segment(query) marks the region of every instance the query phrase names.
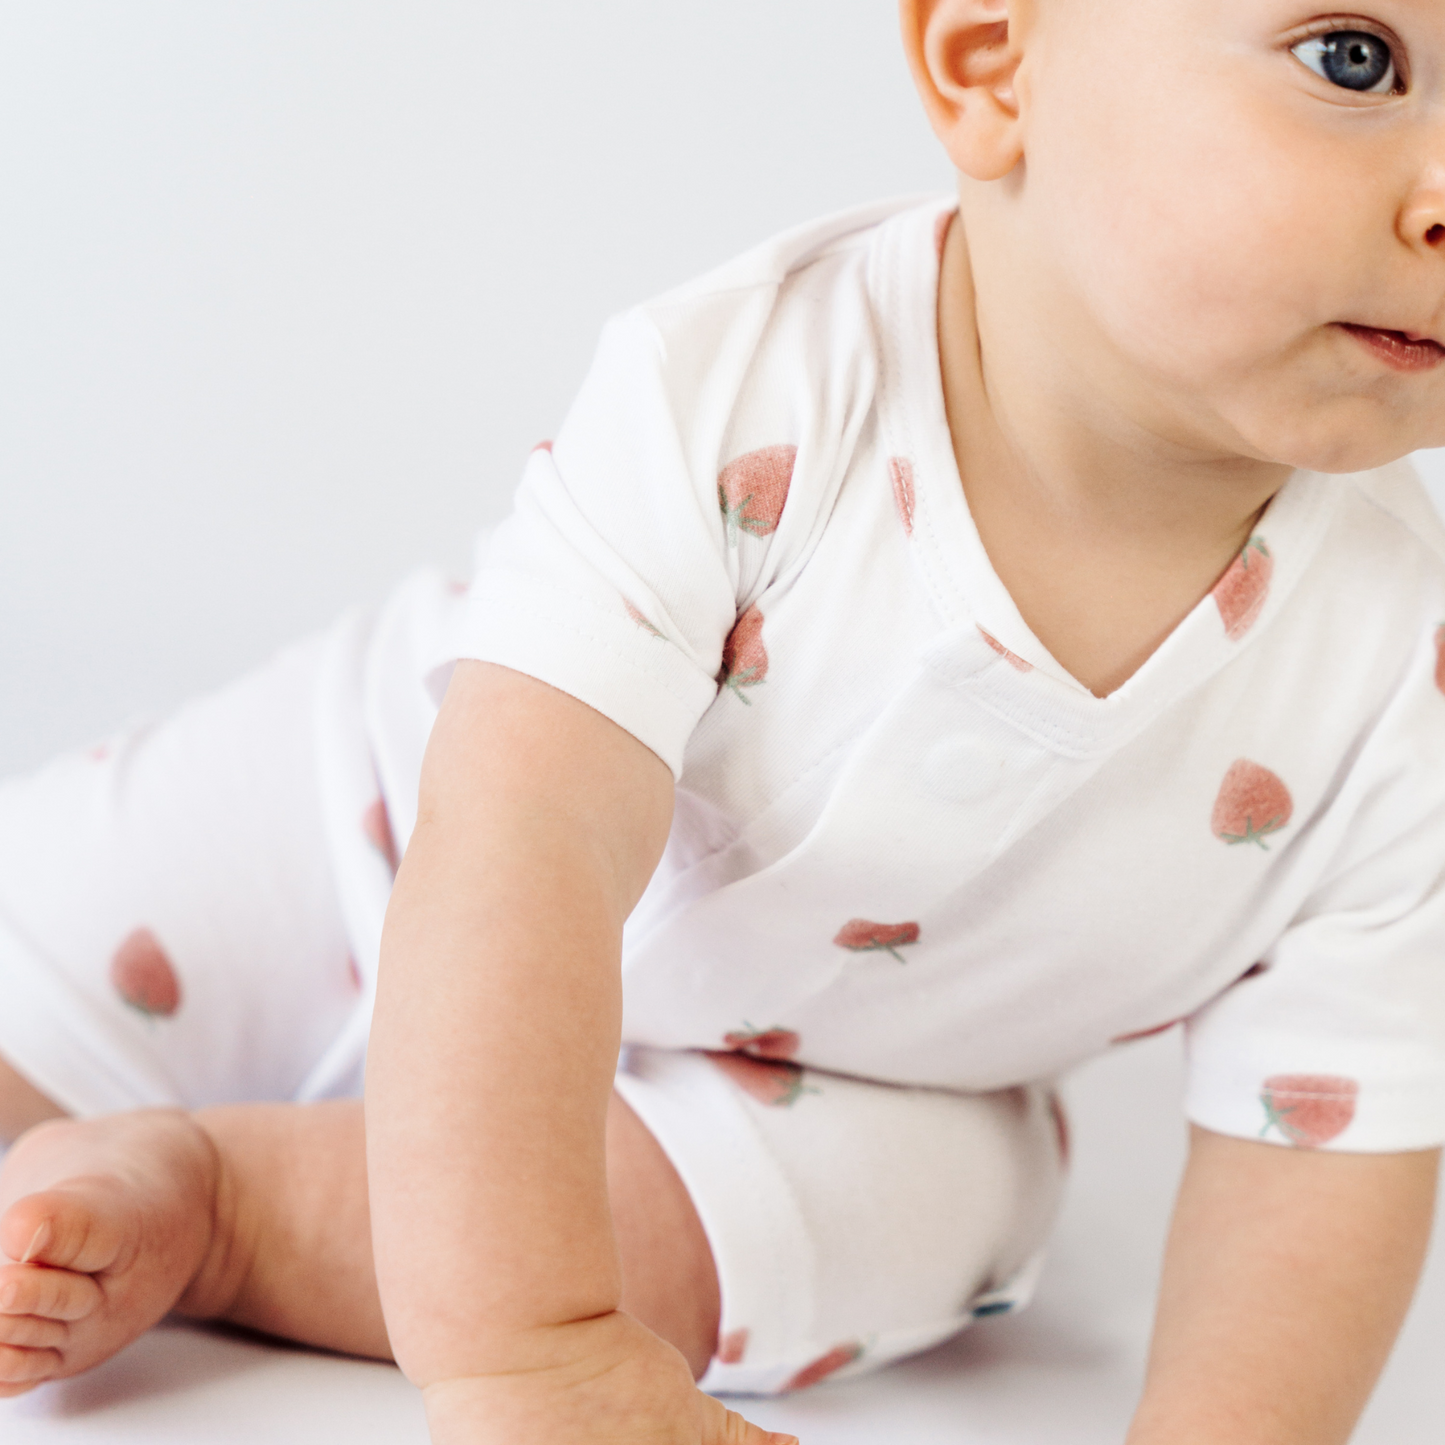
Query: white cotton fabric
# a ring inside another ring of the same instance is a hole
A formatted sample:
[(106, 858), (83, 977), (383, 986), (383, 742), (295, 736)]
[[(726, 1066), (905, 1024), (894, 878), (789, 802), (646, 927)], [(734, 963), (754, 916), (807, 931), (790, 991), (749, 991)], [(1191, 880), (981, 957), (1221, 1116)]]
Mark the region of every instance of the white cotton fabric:
[[(556, 442), (532, 453), (512, 515), (485, 546), (457, 652), (522, 670), (576, 696), (636, 735), (674, 770), (680, 792), (668, 853), (625, 934), (626, 1039), (659, 1048), (713, 1048), (749, 1029), (784, 1028), (800, 1036), (799, 1059), (824, 1069), (898, 1083), (984, 1092), (1055, 1075), (1128, 1035), (1189, 1019), (1191, 1119), (1228, 1134), (1365, 1151), (1421, 1148), (1445, 1141), (1445, 700), (1436, 681), (1445, 584), (1441, 530), (1407, 466), (1347, 478), (1297, 474), (1270, 505), (1244, 558), (1120, 690), (1099, 700), (1069, 676), (1031, 633), (989, 563), (965, 504), (944, 412), (936, 339), (937, 245), (950, 203), (938, 200), (861, 211), (795, 231), (612, 323)], [(788, 447), (797, 449), (782, 514), (739, 526), (719, 478)], [(918, 934), (915, 943), (859, 950), (869, 924)]]
[[(325, 695), (330, 725), (369, 630), (355, 618), (287, 650), (256, 672), (166, 718), (56, 759), (34, 773), (0, 782), (0, 1055), (68, 1113), (84, 1116), (143, 1107), (196, 1107), (244, 1100), (306, 1098), (358, 1092), (370, 1004), (353, 949), (366, 942), (367, 898), (384, 903), (392, 872), (362, 831), (364, 812), (379, 796), (358, 708), (348, 728), (326, 727), (327, 770), (318, 765), (318, 702)], [(137, 954), (146, 962), (150, 989), (128, 987), (123, 961)], [(339, 793), (322, 773), (346, 773), (347, 758), (360, 763)], [(338, 902), (338, 861), (348, 874), (349, 919)]]
[(718, 1351), (701, 1386), (716, 1393), (770, 1395), (805, 1387), (835, 1375), (861, 1373), (936, 1345), (980, 1318), (1021, 1308), (1032, 1294), (1064, 1179), (1063, 1118), (1048, 1090), (1035, 1085), (983, 1095), (890, 1086), (736, 1055), (630, 1048), (617, 1075), (617, 1089), (659, 1141), (694, 1199), (718, 1269), (722, 1306)]

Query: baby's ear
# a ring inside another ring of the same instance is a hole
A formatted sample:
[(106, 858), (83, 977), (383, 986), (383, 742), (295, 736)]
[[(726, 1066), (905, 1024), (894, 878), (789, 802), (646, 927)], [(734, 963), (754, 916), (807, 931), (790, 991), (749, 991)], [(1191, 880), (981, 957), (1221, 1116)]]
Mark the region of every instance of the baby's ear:
[(1009, 173), (1023, 156), (1019, 103), (1015, 79), (1023, 55), (1022, 32), (1030, 0), (900, 0), (903, 39), (911, 70), (933, 128), (959, 171), (977, 180), (995, 180)]

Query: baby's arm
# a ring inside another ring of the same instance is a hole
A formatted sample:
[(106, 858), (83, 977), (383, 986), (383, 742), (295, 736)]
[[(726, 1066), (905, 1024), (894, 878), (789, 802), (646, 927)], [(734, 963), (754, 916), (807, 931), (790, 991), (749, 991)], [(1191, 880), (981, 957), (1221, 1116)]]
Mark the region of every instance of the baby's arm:
[(1170, 1234), (1146, 1387), (1126, 1445), (1344, 1445), (1382, 1368), (1408, 1307), (1423, 1261), (1432, 1217), (1439, 1151), (1369, 1155), (1296, 1150), (1222, 1136), (1196, 1127)]
[(670, 826), (673, 787), (665, 765), (630, 735), (583, 704), (533, 679), (484, 663), (463, 663), (457, 669), (427, 752), (419, 817), (389, 908), (367, 1083), (367, 1130), (377, 1272), (390, 1339), (398, 1362), (424, 1393), (437, 1445), (549, 1445), (553, 1442), (767, 1442), (696, 1389), (682, 1355), (617, 1310), (621, 1284), (608, 1207), (603, 1128), (619, 1044), (621, 927), (656, 865)]

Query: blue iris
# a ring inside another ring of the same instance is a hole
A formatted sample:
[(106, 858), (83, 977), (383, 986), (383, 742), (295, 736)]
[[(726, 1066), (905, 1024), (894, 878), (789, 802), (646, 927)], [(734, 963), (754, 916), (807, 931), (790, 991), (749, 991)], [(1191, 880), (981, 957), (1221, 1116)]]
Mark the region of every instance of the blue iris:
[(1320, 72), (1334, 84), (1353, 91), (1366, 92), (1377, 90), (1393, 72), (1394, 62), (1390, 48), (1380, 37), (1364, 32), (1338, 31), (1319, 38), (1318, 58)]

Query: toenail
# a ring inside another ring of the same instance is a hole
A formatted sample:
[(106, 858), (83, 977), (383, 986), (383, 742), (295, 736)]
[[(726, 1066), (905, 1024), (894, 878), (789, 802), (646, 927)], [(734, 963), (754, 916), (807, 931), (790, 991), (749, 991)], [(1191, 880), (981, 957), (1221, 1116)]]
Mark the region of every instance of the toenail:
[(49, 1241), (50, 1231), (50, 1223), (47, 1219), (40, 1224), (20, 1260), (21, 1264), (28, 1263), (36, 1257)]

